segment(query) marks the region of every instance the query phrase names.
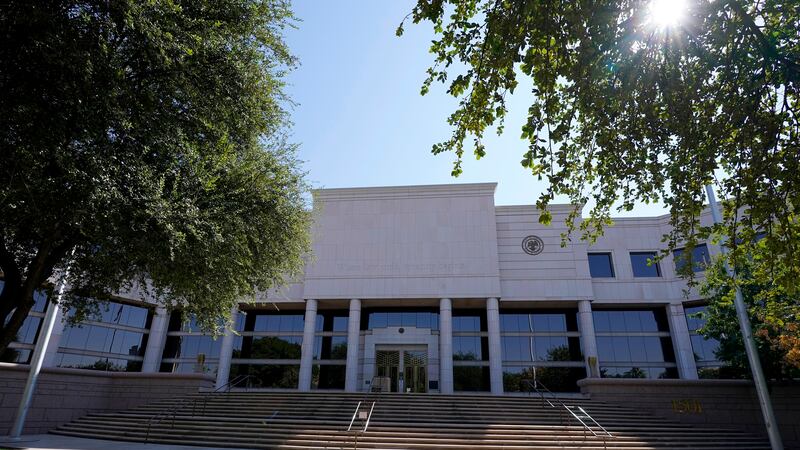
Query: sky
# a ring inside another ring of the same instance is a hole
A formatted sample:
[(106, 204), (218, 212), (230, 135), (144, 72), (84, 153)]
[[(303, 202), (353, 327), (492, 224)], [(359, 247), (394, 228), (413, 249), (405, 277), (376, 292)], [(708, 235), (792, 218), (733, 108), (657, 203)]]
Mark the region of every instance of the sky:
[[(428, 51), (433, 34), (431, 25), (406, 23), (404, 36), (396, 37), (395, 30), (414, 5), (414, 0), (373, 1), (340, 1), (294, 0), (293, 8), (298, 19), (297, 28), (286, 32), (287, 44), (300, 61), (300, 66), (289, 75), (287, 92), (297, 105), (292, 109), (293, 140), (300, 144), (298, 156), (303, 161), (308, 180), (314, 188), (329, 188), (489, 182), (498, 182), (494, 202), (499, 205), (533, 204), (547, 186), (519, 164), (527, 144), (519, 137), (532, 94), (521, 86), (510, 100), (505, 133), (499, 137), (493, 132), (486, 136), (487, 155), (478, 162), (471, 153), (465, 152), (463, 174), (456, 179), (450, 174), (455, 156), (451, 153), (432, 155), (430, 146), (448, 138), (451, 130), (446, 120), (457, 104), (457, 100), (447, 94), (445, 85), (434, 85), (426, 96), (420, 96), (420, 88), (433, 58)], [(640, 205), (633, 212), (619, 215), (656, 215), (666, 213), (660, 205)]]

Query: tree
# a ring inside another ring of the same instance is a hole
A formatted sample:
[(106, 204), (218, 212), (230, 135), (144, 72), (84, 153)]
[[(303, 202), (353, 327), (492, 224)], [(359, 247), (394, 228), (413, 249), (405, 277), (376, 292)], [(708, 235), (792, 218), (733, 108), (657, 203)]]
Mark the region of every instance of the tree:
[[(753, 329), (754, 337), (764, 372), (768, 379), (791, 379), (800, 377), (800, 302), (783, 294), (774, 295), (774, 289), (766, 289), (749, 275), (752, 262), (742, 262), (740, 285)], [(715, 354), (718, 359), (726, 364), (726, 372), (731, 375), (749, 375), (749, 366), (733, 303), (734, 292), (721, 262), (716, 262), (707, 272), (707, 276), (700, 291), (709, 303), (699, 318), (706, 320), (699, 331), (704, 337), (719, 340), (719, 346)]]
[[(662, 201), (670, 210), (671, 232), (664, 237), (669, 249), (717, 236), (728, 236), (733, 268), (745, 253), (754, 256), (753, 276), (769, 290), (774, 286), (795, 297), (800, 291), (800, 223), (795, 212), (800, 201), (800, 120), (797, 102), (800, 85), (800, 7), (793, 1), (744, 2), (737, 0), (676, 2), (629, 0), (603, 1), (419, 0), (409, 16), (414, 23), (432, 22), (436, 36), (430, 48), (435, 61), (422, 88), (423, 96), (436, 81), (448, 85), (448, 93), (461, 101), (448, 120), (453, 130), (450, 138), (433, 146), (433, 153), (455, 152), (454, 177), (461, 173), (461, 160), (470, 140), (477, 159), (487, 154), (482, 139), (487, 130), (503, 133), (507, 96), (519, 89), (528, 89), (535, 95), (520, 133), (527, 146), (520, 164), (550, 184), (537, 200), (541, 222), (550, 223), (548, 205), (558, 195), (566, 196), (576, 206), (567, 219), (569, 233), (579, 228), (583, 238), (593, 239), (611, 222), (610, 215), (614, 209), (630, 210), (636, 202)], [(726, 200), (723, 225), (700, 226), (699, 218), (705, 202), (704, 185), (713, 183)], [(671, 24), (660, 23), (652, 8), (665, 4), (671, 14), (683, 12), (681, 20)], [(764, 246), (753, 246), (754, 235), (765, 233)], [(582, 204), (593, 203), (586, 219), (580, 218)], [(683, 274), (696, 284), (688, 266)]]
[(297, 271), (308, 245), (308, 216), (304, 195), (307, 189), (286, 134), (288, 122), (283, 78), (296, 63), (280, 34), (294, 20), (286, 0), (152, 1), (60, 1), (44, 2), (13, 1), (0, 8), (0, 93), (0, 257), (4, 286), (0, 298), (0, 317), (9, 319), (0, 329), (0, 353), (7, 347), (30, 310), (35, 289), (47, 288), (70, 267), (64, 305), (77, 309), (76, 321), (96, 308), (97, 303), (135, 285), (170, 308), (180, 306), (208, 329), (215, 329), (234, 304), (277, 285)]

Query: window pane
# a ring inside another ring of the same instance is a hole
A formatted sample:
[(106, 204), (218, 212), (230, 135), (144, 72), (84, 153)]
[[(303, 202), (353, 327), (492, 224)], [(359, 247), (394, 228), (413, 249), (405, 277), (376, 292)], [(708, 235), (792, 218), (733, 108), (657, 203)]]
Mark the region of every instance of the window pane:
[(601, 362), (611, 362), (615, 361), (613, 342), (611, 337), (603, 336), (599, 336), (596, 338), (598, 349), (598, 357)]
[(661, 277), (659, 266), (655, 261), (656, 253), (654, 252), (634, 252), (630, 254), (631, 264), (634, 277)]
[(333, 330), (331, 331), (338, 332), (346, 332), (348, 327), (348, 316), (335, 316), (333, 319)]
[(478, 336), (453, 336), (453, 359), (459, 361), (477, 361), (482, 360), (481, 343), (481, 338)]
[(588, 258), (591, 277), (595, 278), (614, 277), (614, 274), (611, 255), (610, 253), (589, 253)]
[(344, 389), (346, 374), (346, 365), (314, 365), (312, 369), (312, 389)]
[(693, 332), (701, 328), (705, 323), (704, 315), (706, 308), (705, 306), (699, 306), (695, 307), (685, 307), (685, 313), (688, 327), (690, 332)]
[(431, 317), (430, 313), (420, 312), (416, 314), (417, 327), (422, 328), (431, 328)]
[(594, 311), (592, 312), (595, 329), (596, 332), (607, 332), (611, 331), (609, 319), (609, 311)]
[(642, 330), (641, 316), (643, 312), (641, 311), (624, 311), (622, 313), (624, 321), (624, 331), (631, 332), (641, 332)]
[(388, 315), (388, 327), (398, 327), (402, 326), (402, 317), (401, 313), (397, 312), (389, 312)]
[(676, 270), (680, 272), (688, 262), (691, 262), (693, 271), (696, 272), (704, 271), (707, 265), (710, 261), (707, 245), (705, 244), (700, 244), (695, 246), (690, 257), (690, 261), (686, 261), (684, 254), (684, 249), (677, 249), (673, 251), (673, 258), (675, 262)]
[(626, 324), (624, 315), (624, 311), (609, 311), (608, 314), (610, 327), (609, 331), (616, 332), (622, 332), (626, 331)]
[(455, 366), (453, 369), (453, 387), (455, 391), (490, 391), (489, 380), (489, 368), (480, 366)]

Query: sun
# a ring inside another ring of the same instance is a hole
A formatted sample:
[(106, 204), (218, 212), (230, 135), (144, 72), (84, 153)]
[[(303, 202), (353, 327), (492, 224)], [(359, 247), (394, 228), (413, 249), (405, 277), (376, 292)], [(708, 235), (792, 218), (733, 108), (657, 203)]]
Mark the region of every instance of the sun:
[(652, 0), (649, 6), (648, 15), (649, 22), (660, 29), (668, 29), (679, 25), (685, 16), (688, 4), (686, 0)]

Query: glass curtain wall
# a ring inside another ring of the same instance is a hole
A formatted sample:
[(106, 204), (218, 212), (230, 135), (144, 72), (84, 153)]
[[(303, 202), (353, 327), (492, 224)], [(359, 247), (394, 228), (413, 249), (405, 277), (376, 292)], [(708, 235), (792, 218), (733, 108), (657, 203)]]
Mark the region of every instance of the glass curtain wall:
[[(32, 355), (38, 336), (41, 324), (43, 320), (48, 303), (46, 296), (43, 292), (37, 291), (34, 295), (34, 299), (35, 303), (17, 334), (16, 338), (0, 356), (0, 362), (28, 364)], [(6, 324), (9, 321), (14, 311), (13, 309), (4, 320)], [(0, 279), (0, 293), (5, 283)]]
[(586, 374), (582, 353), (576, 315), (577, 310), (569, 309), (557, 310), (500, 310), (500, 317), (504, 392), (518, 392), (531, 390), (527, 383), (535, 378), (552, 391), (571, 392), (578, 391), (577, 380), (585, 378)]
[(362, 316), (361, 330), (371, 330), (392, 327), (406, 327), (427, 328), (436, 331), (439, 329), (439, 317), (438, 310), (424, 308), (422, 309), (409, 310), (393, 309), (366, 309), (362, 312)]
[(453, 376), (453, 383), (454, 391), (490, 391), (490, 386), (488, 340), (486, 310), (454, 310), (452, 318)]
[(240, 336), (235, 337), (230, 378), (245, 374), (252, 375), (247, 384), (254, 387), (296, 389), (298, 385), (304, 322), (304, 311), (271, 311), (249, 310), (241, 313), (238, 329)]
[(719, 342), (715, 339), (706, 339), (697, 331), (704, 326), (705, 322), (704, 315), (707, 307), (703, 305), (701, 306), (686, 306), (684, 309), (698, 372), (698, 377), (702, 379), (725, 378), (739, 378), (728, 368), (724, 367), (722, 363), (717, 359), (716, 353), (719, 347)]
[[(222, 337), (215, 338), (202, 332), (193, 317), (184, 318), (180, 311), (175, 311), (170, 316), (167, 337), (162, 356), (162, 362), (160, 368), (160, 372), (189, 373), (203, 373), (214, 376), (216, 375), (219, 359)], [(237, 325), (242, 318), (237, 317)]]
[(348, 311), (330, 311), (324, 310), (317, 313), (315, 328), (314, 361), (312, 376), (312, 389), (344, 389), (346, 372)]
[(594, 310), (593, 315), (601, 376), (611, 378), (648, 378), (653, 379), (678, 377), (675, 356), (670, 335), (665, 308), (653, 309), (601, 310)]
[[(114, 371), (125, 371), (134, 372), (141, 371), (143, 359), (153, 314), (153, 308), (117, 302), (108, 302), (100, 306), (99, 316), (89, 318), (80, 324), (66, 325), (59, 344), (56, 361), (58, 367)], [(67, 315), (73, 315), (72, 310)]]

